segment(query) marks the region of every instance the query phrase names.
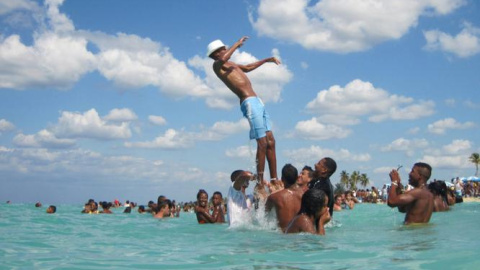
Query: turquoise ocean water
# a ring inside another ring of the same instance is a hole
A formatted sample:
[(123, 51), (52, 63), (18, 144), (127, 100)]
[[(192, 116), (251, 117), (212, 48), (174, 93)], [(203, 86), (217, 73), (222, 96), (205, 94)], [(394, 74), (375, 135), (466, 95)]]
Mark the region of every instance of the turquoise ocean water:
[(326, 236), (304, 235), (285, 235), (260, 224), (230, 230), (227, 225), (206, 224), (198, 225), (194, 214), (182, 212), (180, 218), (156, 220), (149, 215), (136, 213), (123, 214), (121, 209), (115, 209), (115, 214), (109, 215), (80, 214), (82, 207), (78, 205), (57, 205), (57, 213), (52, 215), (45, 214), (46, 207), (36, 208), (30, 204), (0, 204), (0, 269), (476, 269), (480, 268), (478, 229), (480, 225), (480, 203), (455, 204), (452, 211), (434, 214), (428, 226), (402, 226), (404, 215), (384, 205), (360, 204), (353, 210), (335, 212), (333, 226), (327, 227)]

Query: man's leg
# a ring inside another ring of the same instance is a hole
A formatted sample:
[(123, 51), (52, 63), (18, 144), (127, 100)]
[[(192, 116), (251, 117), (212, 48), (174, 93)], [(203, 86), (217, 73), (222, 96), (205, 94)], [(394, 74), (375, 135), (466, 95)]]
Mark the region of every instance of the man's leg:
[(273, 135), (273, 132), (269, 131), (267, 131), (267, 137), (266, 135), (267, 141), (266, 154), (266, 158), (268, 162), (269, 170), (271, 179), (278, 179), (277, 174), (276, 150), (275, 147), (275, 139)]
[(264, 179), (263, 174), (264, 176), (265, 162), (267, 150), (267, 137), (263, 137), (258, 139), (257, 140), (257, 151), (256, 156), (257, 166), (257, 170), (258, 180), (262, 183)]

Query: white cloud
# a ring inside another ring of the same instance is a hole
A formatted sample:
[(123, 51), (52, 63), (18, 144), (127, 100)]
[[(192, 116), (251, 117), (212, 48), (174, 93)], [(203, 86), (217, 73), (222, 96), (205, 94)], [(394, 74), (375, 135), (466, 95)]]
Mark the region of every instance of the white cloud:
[(444, 153), (451, 155), (454, 155), (460, 153), (465, 153), (472, 148), (472, 143), (468, 140), (453, 140), (451, 144), (446, 145), (443, 147)]
[(413, 134), (411, 135), (418, 134), (420, 130), (420, 129), (419, 127), (415, 127), (410, 129), (406, 132), (409, 134)]
[(335, 125), (331, 124), (324, 124), (319, 121), (319, 119), (314, 117), (312, 119), (304, 121), (299, 121), (295, 127), (294, 136), (305, 139), (316, 140), (325, 140), (338, 138), (338, 139), (347, 137), (353, 132), (349, 129), (346, 129), (340, 126)]
[(429, 142), (425, 139), (419, 139), (409, 140), (404, 138), (400, 138), (395, 140), (388, 145), (381, 148), (381, 151), (385, 152), (398, 151), (405, 152), (407, 156), (411, 157), (412, 156), (417, 152), (422, 150), (429, 146)]
[(131, 110), (127, 108), (122, 108), (124, 109), (112, 109), (107, 116), (106, 115), (103, 119), (108, 121), (121, 122), (126, 122), (133, 121), (138, 119), (137, 115)]
[(210, 128), (196, 132), (191, 132), (179, 131), (172, 129), (167, 130), (164, 135), (156, 137), (153, 141), (139, 142), (125, 142), (125, 147), (151, 148), (174, 149), (182, 149), (192, 147), (196, 141), (219, 141), (230, 135), (238, 133), (249, 129), (249, 123), (243, 118), (236, 122), (229, 122), (223, 121), (214, 123)]
[[(154, 181), (165, 175), (165, 166), (162, 161), (156, 160), (152, 161), (141, 158), (129, 156), (104, 156), (100, 153), (79, 149), (64, 150), (60, 151), (41, 148), (7, 149), (4, 152), (0, 146), (0, 170), (5, 173), (22, 174), (22, 175), (29, 174), (38, 178), (44, 176), (40, 173), (48, 173), (48, 178), (75, 179), (82, 179), (82, 185), (95, 185), (103, 181), (100, 180), (109, 181), (115, 180), (115, 183), (125, 182), (126, 183), (143, 179), (146, 180)], [(172, 179), (167, 178), (162, 181), (168, 181)]]
[(4, 39), (0, 37), (0, 88), (24, 89), (31, 87), (39, 88), (54, 87), (62, 89), (69, 88), (86, 73), (93, 70), (95, 59), (94, 55), (86, 49), (87, 40), (70, 36), (62, 36), (52, 33), (45, 33), (34, 38), (34, 44), (31, 46), (27, 46), (22, 43), (18, 35), (12, 35)]
[(148, 118), (150, 123), (151, 123), (155, 125), (160, 125), (158, 126), (166, 125), (167, 123), (167, 122), (165, 118), (161, 116), (149, 115)]
[(218, 141), (230, 135), (239, 133), (250, 129), (249, 123), (245, 118), (241, 118), (239, 121), (235, 122), (222, 121), (214, 123), (211, 127), (206, 130), (196, 133), (192, 133), (191, 135), (195, 140), (208, 141)]
[(75, 145), (75, 140), (69, 139), (60, 139), (56, 137), (53, 133), (45, 129), (44, 129), (33, 135), (25, 135), (21, 133), (16, 135), (13, 140), (13, 144), (17, 146), (23, 147), (40, 148), (64, 148), (71, 147)]
[(325, 0), (310, 4), (310, 0), (261, 0), (257, 12), (257, 18), (254, 18), (254, 14), (250, 14), (250, 21), (259, 34), (282, 40), (298, 43), (304, 47), (310, 49), (347, 53), (366, 50), (382, 42), (399, 39), (406, 34), (409, 30), (417, 25), (419, 17), (428, 13), (435, 15), (441, 15), (448, 14), (464, 4), (464, 0), (443, 1), (393, 0), (389, 1), (373, 0)]
[(130, 148), (151, 148), (172, 149), (182, 149), (190, 147), (193, 145), (193, 142), (190, 135), (177, 131), (173, 129), (168, 129), (163, 136), (156, 137), (153, 141), (139, 142), (127, 142), (123, 145)]
[(355, 154), (346, 149), (335, 150), (323, 148), (319, 146), (312, 145), (308, 148), (303, 148), (292, 150), (284, 151), (284, 156), (293, 163), (298, 164), (312, 164), (317, 161), (324, 157), (329, 157), (333, 158), (336, 162), (343, 161), (366, 162), (370, 160), (371, 158), (370, 154), (366, 153), (362, 154)]
[(445, 118), (447, 119), (440, 120), (428, 125), (428, 130), (430, 133), (439, 134), (443, 134), (445, 133), (447, 129), (467, 129), (471, 128), (475, 126), (475, 123), (470, 121), (464, 123), (460, 123), (458, 122), (453, 118)]
[(14, 11), (21, 10), (33, 10), (39, 7), (37, 5), (35, 2), (27, 0), (3, 0), (0, 4), (0, 15), (2, 15), (10, 13)]
[(115, 139), (124, 139), (132, 137), (128, 122), (123, 122), (119, 125), (109, 124), (104, 120), (102, 120), (95, 109), (91, 109), (83, 113), (63, 111), (59, 119), (57, 124), (52, 127), (52, 131), (57, 137), (64, 138), (88, 138), (108, 140)]
[(256, 153), (256, 149), (252, 149), (251, 147), (247, 146), (239, 146), (239, 147), (232, 149), (228, 149), (225, 151), (225, 155), (228, 157), (233, 158), (239, 158), (250, 159), (255, 157)]
[(4, 119), (0, 119), (0, 134), (1, 136), (2, 132), (7, 132), (15, 129), (15, 126), (11, 123), (8, 121)]
[(457, 57), (464, 58), (470, 57), (479, 53), (480, 53), (480, 28), (474, 27), (469, 23), (465, 23), (461, 32), (454, 36), (448, 34), (437, 30), (424, 31), (424, 36), (427, 42), (424, 48), (431, 51), (441, 51), (456, 55)]
[[(337, 85), (332, 86), (327, 90), (323, 90), (318, 93), (315, 99), (309, 102), (306, 107), (307, 111), (320, 115), (339, 115), (341, 120), (347, 117), (351, 119), (348, 124), (358, 123), (358, 117), (365, 115), (370, 115), (368, 119), (372, 122), (381, 122), (389, 119), (396, 120), (409, 120), (431, 115), (434, 113), (434, 105), (433, 101), (420, 101), (415, 104), (413, 98), (395, 95), (391, 95), (386, 91), (380, 88), (375, 88), (370, 82), (366, 82), (356, 79), (349, 83), (343, 88)], [(341, 123), (336, 122), (334, 117), (328, 117), (321, 120), (334, 121), (339, 124)]]

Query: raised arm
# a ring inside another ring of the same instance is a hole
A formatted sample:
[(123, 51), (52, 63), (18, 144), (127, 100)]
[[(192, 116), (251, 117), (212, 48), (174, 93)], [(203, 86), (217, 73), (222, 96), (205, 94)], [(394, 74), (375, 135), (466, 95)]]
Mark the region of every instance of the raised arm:
[(415, 201), (415, 197), (414, 196), (413, 197), (411, 192), (402, 194), (398, 194), (397, 191), (397, 187), (402, 184), (400, 184), (400, 178), (397, 170), (392, 170), (389, 175), (390, 175), (391, 181), (391, 185), (388, 196), (388, 206), (393, 207), (401, 207), (406, 206), (410, 204)]
[(216, 62), (219, 62), (224, 63), (228, 61), (237, 48), (241, 47), (245, 41), (250, 37), (247, 36), (245, 36), (241, 38), (229, 48), (227, 50)]
[(246, 182), (254, 180), (254, 176), (251, 172), (247, 171), (244, 171), (236, 178), (233, 185), (234, 189), (239, 190), (241, 190), (241, 188)]
[(253, 63), (245, 65), (238, 65), (242, 70), (242, 71), (246, 72), (246, 73), (256, 69), (257, 68), (264, 64), (268, 62), (272, 62), (278, 65), (282, 63), (276, 58), (274, 57), (269, 57)]

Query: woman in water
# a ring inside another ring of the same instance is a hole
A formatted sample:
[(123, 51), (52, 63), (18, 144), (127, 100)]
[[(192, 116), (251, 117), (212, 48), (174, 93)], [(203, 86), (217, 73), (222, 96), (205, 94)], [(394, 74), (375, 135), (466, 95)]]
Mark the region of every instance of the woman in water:
[(328, 198), (322, 190), (318, 189), (309, 189), (302, 197), (301, 208), (299, 212), (290, 222), (285, 231), (285, 233), (303, 233), (301, 232), (323, 235), (325, 235), (325, 230), (324, 225), (329, 222), (331, 218), (330, 215), (328, 206)]

